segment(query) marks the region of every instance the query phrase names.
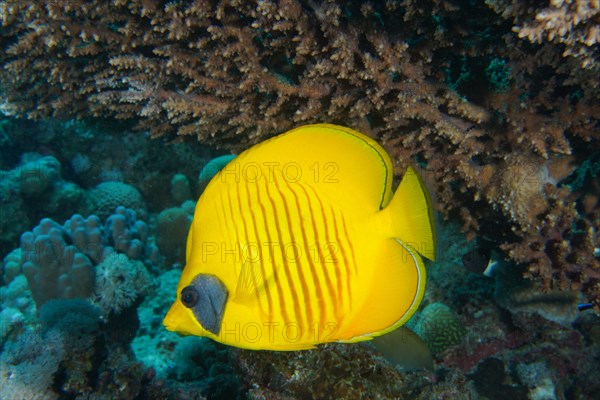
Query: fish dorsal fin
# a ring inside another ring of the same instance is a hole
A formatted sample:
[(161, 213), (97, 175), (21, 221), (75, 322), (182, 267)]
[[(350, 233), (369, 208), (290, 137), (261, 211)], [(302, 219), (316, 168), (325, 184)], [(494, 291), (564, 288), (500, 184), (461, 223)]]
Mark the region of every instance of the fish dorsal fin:
[(228, 179), (236, 174), (243, 179), (250, 180), (256, 177), (257, 166), (260, 166), (263, 177), (274, 170), (280, 171), (287, 183), (300, 182), (315, 189), (319, 193), (327, 196), (338, 204), (350, 203), (364, 211), (376, 211), (383, 207), (390, 201), (392, 193), (391, 189), (393, 174), (392, 162), (386, 152), (377, 142), (363, 134), (346, 127), (328, 124), (315, 124), (300, 127), (266, 141), (245, 151), (221, 171), (221, 179)]

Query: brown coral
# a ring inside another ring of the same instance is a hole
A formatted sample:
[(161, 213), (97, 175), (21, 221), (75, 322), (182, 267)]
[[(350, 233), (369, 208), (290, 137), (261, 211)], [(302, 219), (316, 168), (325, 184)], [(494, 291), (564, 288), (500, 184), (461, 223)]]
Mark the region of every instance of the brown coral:
[[(139, 128), (148, 129), (156, 136), (172, 133), (191, 135), (223, 145), (229, 140), (237, 147), (244, 147), (266, 136), (283, 131), (299, 123), (321, 120), (339, 120), (371, 132), (388, 131), (420, 121), (441, 121), (448, 112), (480, 122), (487, 116), (479, 111), (472, 115), (457, 95), (446, 91), (441, 97), (435, 93), (443, 88), (426, 81), (419, 67), (411, 62), (405, 42), (389, 36), (374, 24), (373, 11), (363, 7), (366, 17), (349, 20), (340, 5), (333, 1), (304, 4), (296, 1), (266, 2), (241, 1), (170, 3), (163, 7), (141, 1), (87, 2), (80, 8), (66, 2), (33, 2), (8, 2), (3, 16), (4, 32), (12, 39), (5, 43), (3, 81), (11, 88), (7, 92), (10, 109), (30, 116), (74, 114), (139, 118)], [(373, 118), (385, 118), (387, 124), (371, 124)], [(36, 84), (39, 75), (47, 78), (43, 85)]]
[(545, 40), (564, 45), (563, 56), (569, 56), (579, 59), (582, 67), (598, 70), (600, 68), (597, 47), (600, 42), (600, 2), (596, 0), (551, 0), (547, 7), (532, 8), (526, 7), (524, 2), (508, 1), (490, 2), (490, 6), (501, 12), (506, 17), (511, 16), (516, 17), (518, 25), (513, 28), (521, 38), (526, 38), (532, 42), (539, 43)]

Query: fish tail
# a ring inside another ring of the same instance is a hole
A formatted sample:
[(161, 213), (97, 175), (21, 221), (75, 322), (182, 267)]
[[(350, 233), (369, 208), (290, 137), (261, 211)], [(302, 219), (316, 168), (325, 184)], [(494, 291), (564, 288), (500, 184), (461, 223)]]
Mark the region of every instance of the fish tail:
[(408, 245), (428, 259), (434, 261), (436, 257), (436, 242), (435, 223), (432, 204), (428, 191), (420, 176), (412, 167), (409, 167), (404, 175), (400, 184), (386, 210), (390, 211), (392, 227), (392, 236), (402, 241), (404, 244)]

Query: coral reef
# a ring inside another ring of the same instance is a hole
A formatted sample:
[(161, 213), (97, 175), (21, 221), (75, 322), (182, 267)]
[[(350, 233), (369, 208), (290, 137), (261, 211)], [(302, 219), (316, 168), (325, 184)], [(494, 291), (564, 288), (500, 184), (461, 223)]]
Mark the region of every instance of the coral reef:
[(68, 244), (65, 240), (63, 228), (55, 222), (49, 219), (43, 219), (33, 231), (24, 233), (21, 238), (22, 264), (22, 270), (28, 281), (36, 304), (40, 307), (50, 299), (87, 297), (93, 293), (94, 281), (94, 268), (92, 262), (75, 246)]
[(518, 374), (521, 382), (528, 387), (530, 393), (529, 398), (534, 400), (541, 399), (557, 399), (557, 389), (554, 383), (556, 379), (548, 367), (544, 362), (521, 363), (517, 367)]
[(20, 168), (18, 177), (20, 184), (21, 193), (27, 196), (37, 196), (51, 187), (60, 175), (60, 163), (54, 157), (48, 156), (39, 159), (35, 161), (29, 162), (24, 165)]
[(59, 365), (63, 359), (65, 352), (65, 345), (59, 333), (55, 331), (38, 338), (36, 333), (30, 332), (24, 335), (14, 348), (9, 351), (3, 351), (0, 358), (0, 385), (3, 397), (12, 399), (27, 398), (45, 400), (59, 399), (58, 393), (51, 390), (54, 380), (54, 376), (59, 369)]
[(23, 231), (27, 230), (30, 226), (30, 220), (25, 210), (25, 205), (22, 197), (19, 192), (14, 175), (4, 171), (0, 171), (0, 242), (4, 244), (14, 242)]
[(75, 393), (83, 391), (90, 391), (93, 384), (90, 376), (95, 366), (96, 346), (100, 325), (100, 310), (86, 300), (80, 299), (63, 299), (59, 300), (51, 300), (44, 304), (39, 310), (43, 336), (53, 332), (57, 332), (54, 336), (60, 337), (64, 347), (64, 351), (62, 363), (63, 375), (58, 378), (54, 377), (53, 385), (58, 387), (59, 393)]
[(297, 398), (328, 399), (333, 398), (360, 399), (420, 398), (424, 399), (445, 398), (477, 398), (473, 384), (461, 374), (441, 374), (433, 378), (426, 371), (413, 374), (402, 374), (386, 362), (374, 358), (372, 350), (363, 344), (351, 345), (330, 344), (311, 350), (303, 352), (298, 356), (290, 352), (264, 352), (236, 351), (243, 377), (252, 385), (247, 396), (251, 399), (268, 399), (272, 398), (291, 399)]
[(126, 183), (115, 181), (107, 181), (99, 184), (93, 189), (86, 193), (86, 200), (90, 203), (89, 207), (101, 218), (104, 219), (113, 213), (116, 207), (121, 206), (134, 210), (137, 214), (143, 218), (146, 212), (146, 206), (139, 191), (134, 187)]
[(67, 210), (77, 209), (80, 205), (80, 201), (83, 195), (83, 190), (75, 183), (64, 180), (61, 173), (61, 164), (54, 156), (43, 156), (34, 153), (30, 154), (27, 153), (22, 156), (22, 163), (16, 170), (19, 190), (29, 208), (36, 208), (38, 212), (42, 212), (57, 218), (66, 218), (70, 215)]
[(156, 243), (162, 254), (168, 257), (184, 261), (185, 257), (185, 246), (188, 233), (191, 224), (192, 216), (188, 211), (180, 207), (174, 207), (163, 210), (157, 217), (156, 236)]
[(186, 337), (179, 341), (175, 348), (176, 364), (170, 374), (179, 381), (195, 381), (202, 382), (203, 390), (209, 397), (228, 399), (233, 399), (240, 398), (241, 386), (238, 378), (232, 366), (229, 349), (224, 346), (206, 339), (197, 337)]
[(100, 311), (85, 299), (49, 300), (40, 311), (41, 328), (33, 330), (29, 326), (9, 341), (4, 342), (0, 358), (0, 395), (7, 399), (53, 399), (82, 397), (103, 399), (108, 398), (189, 399), (205, 399), (200, 393), (207, 388), (201, 381), (185, 384), (177, 381), (158, 379), (153, 371), (132, 360), (132, 355), (128, 347), (129, 341), (123, 340), (123, 336), (115, 335), (115, 326), (100, 319)]
[(148, 231), (147, 224), (142, 221), (137, 219), (136, 211), (120, 205), (115, 208), (114, 213), (107, 218), (104, 230), (104, 237), (109, 245), (113, 247), (117, 251), (124, 253), (128, 258), (135, 259), (143, 259), (147, 256), (152, 256), (152, 250), (147, 249), (146, 243), (148, 239)]
[(20, 248), (14, 250), (5, 257), (3, 261), (1, 273), (2, 273), (2, 279), (3, 283), (7, 285), (11, 283), (14, 279), (17, 276), (22, 273), (21, 262), (21, 258), (22, 256)]
[(7, 286), (0, 286), (0, 305), (2, 309), (0, 312), (0, 349), (8, 339), (13, 339), (23, 333), (25, 327), (31, 325), (35, 319), (35, 304), (31, 296), (26, 278), (20, 274), (13, 279)]
[[(75, 7), (69, 2), (3, 1), (1, 56), (5, 64), (0, 79), (6, 89), (4, 111), (36, 118), (44, 116), (108, 116), (137, 121), (137, 129), (148, 129), (154, 137), (191, 137), (236, 151), (301, 123), (323, 121), (344, 123), (378, 138), (396, 159), (399, 174), (408, 162), (421, 165), (437, 196), (439, 209), (449, 216), (459, 216), (469, 234), (496, 232), (492, 240), (511, 257), (524, 265), (524, 271), (543, 288), (581, 289), (600, 311), (598, 261), (593, 252), (599, 226), (593, 213), (582, 211), (581, 202), (586, 194), (558, 186), (559, 180), (542, 180), (530, 186), (521, 172), (562, 168), (562, 175), (568, 174), (565, 157), (575, 166), (598, 150), (598, 86), (596, 74), (597, 3), (592, 1), (552, 2), (549, 10), (526, 8), (518, 2), (487, 2), (502, 18), (483, 3), (458, 2), (456, 7), (439, 1), (370, 3), (325, 1), (298, 1), (260, 2), (245, 0), (158, 4), (141, 1), (87, 2), (85, 7)], [(532, 28), (540, 32), (531, 38), (548, 37), (561, 46), (546, 42), (533, 46), (518, 36), (531, 36)], [(563, 47), (580, 58), (563, 58)], [(512, 224), (498, 223), (509, 217)], [(523, 202), (535, 203), (530, 210)]]
[(304, 352), (301, 359), (288, 352), (274, 353), (238, 351), (239, 362), (244, 376), (248, 376), (255, 384), (248, 394), (251, 399), (265, 399), (275, 396), (282, 398), (311, 398), (315, 399), (336, 398), (358, 399), (363, 398), (383, 398), (402, 397), (406, 381), (391, 365), (384, 365), (374, 369), (369, 351), (365, 346), (327, 345), (320, 349)]
[(183, 174), (175, 174), (171, 180), (171, 195), (174, 201), (179, 204), (192, 199), (192, 195), (190, 183), (187, 177)]
[(419, 337), (425, 342), (432, 353), (440, 353), (453, 345), (459, 344), (465, 334), (465, 330), (461, 322), (451, 308), (441, 303), (431, 303), (426, 306), (418, 315), (411, 320), (410, 326)]
[[(600, 352), (600, 266), (598, 250), (600, 222), (600, 123), (598, 1), (571, 0), (530, 3), (513, 0), (457, 1), (217, 0), (197, 2), (0, 0), (0, 111), (14, 117), (0, 117), (0, 252), (4, 257), (0, 290), (0, 398), (117, 398), (178, 399), (229, 398), (274, 399), (311, 398), (594, 398), (600, 389), (597, 377)], [(255, 352), (227, 348), (196, 338), (184, 339), (162, 328), (162, 319), (175, 295), (187, 218), (195, 211), (192, 199), (231, 156), (211, 160), (216, 154), (232, 153), (300, 124), (323, 121), (344, 124), (367, 133), (385, 146), (395, 163), (395, 175), (402, 175), (407, 164), (418, 166), (445, 221), (440, 221), (439, 261), (428, 266), (428, 286), (420, 316), (411, 323), (434, 351), (427, 370), (399, 371), (368, 344), (333, 344), (297, 353)], [(481, 252), (494, 268), (482, 275), (486, 265), (463, 267), (465, 254), (477, 255)], [(20, 234), (24, 233), (23, 248), (11, 253)], [(160, 258), (152, 236), (169, 258), (167, 262)], [(595, 309), (581, 311), (580, 302), (591, 302)], [(197, 142), (219, 146), (218, 153)], [(47, 116), (78, 119), (58, 121)]]
[[(18, 244), (21, 233), (33, 227), (41, 218), (48, 217), (58, 221), (66, 220), (76, 212), (86, 217), (91, 214), (99, 215), (94, 209), (96, 201), (90, 201), (90, 191), (100, 184), (116, 177), (141, 192), (148, 212), (158, 212), (166, 208), (181, 205), (164, 188), (169, 186), (174, 175), (181, 174), (190, 177), (190, 190), (196, 199), (196, 182), (193, 178), (212, 156), (213, 150), (196, 142), (166, 144), (164, 140), (149, 140), (146, 135), (127, 131), (126, 127), (112, 121), (62, 121), (54, 120), (32, 121), (7, 117), (0, 114), (0, 125), (4, 131), (0, 131), (6, 138), (0, 149), (0, 211), (0, 256), (3, 257)], [(21, 195), (18, 176), (20, 168), (26, 163), (34, 162), (48, 154), (61, 163), (61, 177), (46, 193), (33, 198)], [(143, 217), (146, 212), (139, 212), (137, 217)], [(114, 193), (104, 192), (111, 198)], [(112, 214), (114, 207), (106, 212)], [(160, 170), (156, 169), (157, 164), (161, 166)], [(115, 140), (120, 144), (116, 147)]]
[(102, 234), (103, 226), (99, 217), (92, 215), (84, 219), (81, 215), (75, 214), (70, 219), (65, 222), (64, 227), (65, 231), (69, 234), (75, 247), (85, 254), (92, 262), (97, 264), (104, 257), (104, 246)]
[(26, 153), (21, 156), (19, 165), (8, 171), (0, 171), (0, 243), (7, 243), (14, 242), (22, 232), (29, 228), (31, 220), (42, 215), (54, 217), (60, 219), (69, 217), (73, 210), (77, 210), (80, 206), (80, 201), (83, 195), (83, 190), (75, 183), (64, 180), (61, 173), (61, 164), (54, 156), (42, 156), (36, 153)]
[[(323, 346), (316, 350), (294, 353), (254, 352), (230, 349), (196, 338), (184, 339), (162, 328), (162, 319), (173, 299), (180, 272), (176, 266), (169, 270), (164, 264), (146, 269), (139, 260), (131, 260), (108, 244), (124, 237), (152, 243), (150, 239), (157, 231), (157, 215), (150, 212), (147, 227), (137, 227), (133, 211), (121, 209), (109, 225), (93, 215), (86, 218), (76, 214), (62, 226), (50, 225), (63, 231), (63, 237), (94, 265), (94, 271), (105, 270), (107, 279), (96, 277), (94, 299), (50, 300), (39, 308), (39, 317), (21, 269), (18, 251), (4, 258), (3, 276), (10, 285), (0, 287), (2, 332), (0, 370), (4, 393), (28, 397), (35, 390), (39, 398), (185, 398), (330, 398), (335, 395), (350, 398), (475, 398), (483, 396), (495, 400), (507, 393), (529, 399), (555, 391), (556, 396), (590, 398), (599, 390), (595, 380), (600, 343), (600, 319), (590, 311), (580, 313), (572, 296), (541, 293), (522, 277), (515, 263), (498, 263), (492, 278), (468, 272), (460, 259), (488, 241), (485, 237), (468, 243), (458, 224), (440, 224), (440, 261), (428, 266), (428, 286), (421, 317), (429, 315), (430, 324), (414, 323), (431, 328), (433, 342), (445, 345), (435, 349), (432, 370), (399, 371), (368, 344), (342, 344)], [(42, 348), (50, 350), (48, 358), (23, 355), (21, 348)], [(463, 334), (461, 342), (449, 346), (447, 324), (450, 320), (451, 331)], [(181, 206), (188, 214), (194, 210), (194, 201), (189, 201)], [(32, 383), (23, 374), (28, 371), (39, 379)], [(90, 300), (99, 306), (102, 298), (106, 299), (101, 311), (90, 304)], [(586, 183), (592, 172), (578, 173)], [(40, 346), (22, 344), (35, 339)], [(41, 323), (42, 330), (28, 334)], [(448, 308), (452, 310), (452, 318), (446, 318)], [(443, 307), (446, 312), (430, 312)], [(146, 287), (148, 277), (153, 284)]]
[[(136, 272), (136, 265), (119, 266), (123, 264), (110, 255), (116, 252), (126, 254), (125, 259), (143, 260), (150, 264), (159, 259), (158, 249), (147, 237), (147, 226), (143, 221), (137, 220), (135, 212), (120, 205), (102, 226), (99, 217), (92, 215), (86, 219), (76, 214), (62, 226), (48, 218), (44, 219), (30, 232), (24, 233), (21, 238), (21, 268), (29, 283), (30, 289), (39, 308), (50, 299), (86, 298), (93, 295), (97, 273), (101, 273), (101, 278), (111, 277), (118, 280), (114, 285), (144, 281), (143, 276)], [(110, 257), (111, 264), (95, 271), (94, 266)], [(113, 303), (112, 307), (121, 308), (127, 296), (118, 298), (111, 297), (108, 301), (121, 299), (121, 302)], [(119, 272), (130, 266), (132, 270), (120, 278), (131, 277), (131, 279), (117, 279)], [(127, 288), (135, 293), (143, 291), (141, 282), (135, 289)], [(14, 263), (14, 257), (10, 257), (5, 262)], [(105, 279), (99, 282), (106, 288)]]
[(171, 269), (161, 273), (156, 280), (156, 284), (151, 287), (138, 308), (138, 313), (141, 321), (147, 321), (139, 327), (136, 338), (132, 342), (132, 348), (137, 359), (145, 365), (152, 368), (158, 377), (166, 378), (174, 366), (173, 351), (177, 343), (181, 340), (180, 336), (162, 328), (162, 321), (166, 312), (172, 303), (175, 295), (173, 288), (177, 285), (181, 273), (180, 269)]
[(534, 43), (540, 43), (546, 41), (562, 45), (564, 49), (562, 55), (579, 59), (582, 67), (596, 70), (600, 68), (600, 59), (597, 45), (600, 41), (600, 6), (597, 0), (552, 0), (546, 6), (528, 7), (522, 2), (511, 0), (502, 0), (486, 2), (504, 17), (513, 19), (517, 25), (513, 29), (522, 38), (526, 38)]
[(139, 261), (129, 259), (125, 254), (113, 253), (107, 256), (96, 268), (96, 282), (95, 291), (96, 293), (95, 302), (106, 316), (111, 312), (118, 314), (124, 309), (132, 305), (137, 299), (146, 294), (151, 283), (151, 277), (143, 263)]

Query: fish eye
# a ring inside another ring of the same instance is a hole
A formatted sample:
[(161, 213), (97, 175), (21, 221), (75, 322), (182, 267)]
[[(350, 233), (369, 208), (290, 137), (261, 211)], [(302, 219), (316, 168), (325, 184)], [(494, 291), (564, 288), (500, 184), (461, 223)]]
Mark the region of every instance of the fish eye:
[(181, 300), (184, 306), (188, 308), (194, 307), (197, 303), (199, 299), (199, 295), (196, 289), (192, 286), (186, 286), (181, 292)]

